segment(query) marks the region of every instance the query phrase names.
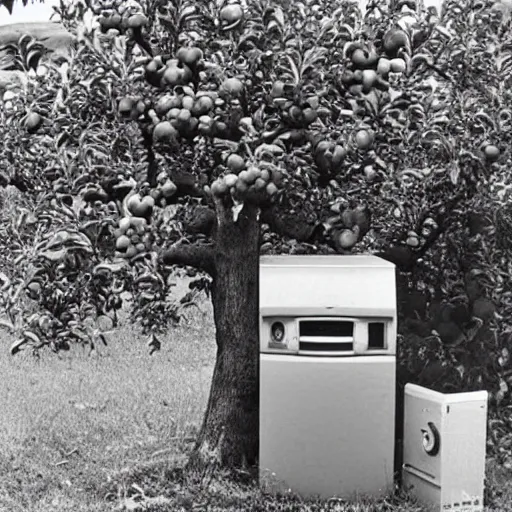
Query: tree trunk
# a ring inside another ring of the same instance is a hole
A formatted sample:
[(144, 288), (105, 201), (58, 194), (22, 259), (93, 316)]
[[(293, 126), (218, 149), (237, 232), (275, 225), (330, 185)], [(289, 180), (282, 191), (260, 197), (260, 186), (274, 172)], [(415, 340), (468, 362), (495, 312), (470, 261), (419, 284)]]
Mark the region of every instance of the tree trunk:
[(246, 204), (240, 213), (237, 223), (233, 222), (232, 212), (217, 205), (218, 225), (215, 237), (214, 261), (215, 267), (212, 290), (212, 298), (216, 331), (217, 355), (208, 404), (202, 427), (189, 464), (203, 466), (213, 459), (223, 465), (236, 468), (256, 464), (258, 453), (259, 410), (259, 226), (258, 211), (256, 207)]

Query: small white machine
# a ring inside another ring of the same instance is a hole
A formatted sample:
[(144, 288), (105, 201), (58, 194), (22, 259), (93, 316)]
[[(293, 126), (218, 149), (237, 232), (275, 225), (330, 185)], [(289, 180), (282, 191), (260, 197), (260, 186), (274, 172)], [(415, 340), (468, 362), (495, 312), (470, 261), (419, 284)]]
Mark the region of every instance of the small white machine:
[(394, 265), (377, 257), (361, 255), (357, 256), (270, 256), (261, 258), (260, 275), (260, 484), (267, 491), (291, 491), (304, 497), (338, 497), (348, 499), (367, 495), (378, 496), (393, 490), (395, 415), (396, 324), (396, 290)]
[(407, 384), (405, 388), (403, 465), (402, 478), (403, 486), (431, 511), (442, 512), (483, 512), (483, 500), (485, 465), (487, 406), (488, 393), (484, 391), (448, 394), (439, 393), (413, 384)]

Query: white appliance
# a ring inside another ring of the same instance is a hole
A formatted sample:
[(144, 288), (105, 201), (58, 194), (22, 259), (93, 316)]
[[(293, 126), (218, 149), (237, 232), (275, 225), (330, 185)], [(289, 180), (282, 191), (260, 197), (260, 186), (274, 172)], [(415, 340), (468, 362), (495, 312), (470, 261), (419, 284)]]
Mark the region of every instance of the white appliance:
[(367, 495), (378, 496), (392, 491), (394, 466), (396, 340), (396, 294), (394, 265), (374, 256), (359, 255), (355, 256), (266, 256), (261, 258), (260, 269), (260, 485), (265, 491), (278, 492), (290, 490), (304, 497), (338, 497), (348, 499)]
[(430, 511), (447, 512), (479, 512), (484, 510), (483, 501), (485, 466), (487, 409), (488, 394), (486, 391), (446, 394), (441, 393), (408, 383), (405, 387), (404, 414), (404, 435), (402, 480), (404, 488), (416, 496)]

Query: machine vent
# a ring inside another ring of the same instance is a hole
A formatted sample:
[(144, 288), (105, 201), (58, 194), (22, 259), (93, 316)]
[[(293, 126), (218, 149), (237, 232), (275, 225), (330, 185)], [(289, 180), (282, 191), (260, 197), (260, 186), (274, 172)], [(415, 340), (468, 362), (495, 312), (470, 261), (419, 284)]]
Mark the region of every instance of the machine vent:
[(382, 322), (372, 322), (368, 324), (368, 349), (385, 349), (385, 335), (384, 337), (385, 329), (385, 324)]
[(299, 350), (303, 351), (328, 353), (339, 352), (348, 352), (353, 350), (353, 343), (354, 323), (350, 321), (339, 321), (327, 319), (323, 320), (301, 320), (299, 323)]
[(347, 321), (321, 320), (302, 320), (299, 325), (300, 337), (347, 337), (353, 337), (354, 326), (353, 322)]
[(334, 352), (353, 351), (353, 343), (349, 342), (342, 343), (332, 342), (309, 342), (299, 341), (299, 350), (313, 352)]

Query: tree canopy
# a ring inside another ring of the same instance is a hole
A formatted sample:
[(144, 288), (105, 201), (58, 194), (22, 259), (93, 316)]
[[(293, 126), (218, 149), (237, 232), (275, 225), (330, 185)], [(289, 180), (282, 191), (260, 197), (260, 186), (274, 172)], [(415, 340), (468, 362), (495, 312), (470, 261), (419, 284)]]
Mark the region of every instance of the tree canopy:
[[(148, 335), (152, 352), (159, 346), (158, 334), (178, 320), (200, 290), (212, 295), (219, 350), (212, 395), (200, 444), (217, 445), (223, 438), (225, 461), (255, 459), (255, 443), (239, 442), (257, 422), (258, 254), (375, 253), (395, 263), (400, 273), (402, 304), (410, 309), (401, 329), (415, 344), (401, 343), (401, 350), (410, 355), (406, 370), (417, 377), (430, 364), (455, 388), (475, 389), (487, 381), (498, 401), (508, 393), (505, 326), (495, 324), (498, 303), (504, 312), (510, 308), (506, 243), (489, 242), (495, 218), (503, 235), (509, 214), (498, 206), (508, 199), (511, 143), (509, 21), (487, 1), (445, 2), (441, 13), (412, 0), (372, 3), (364, 14), (354, 2), (297, 2), (257, 0), (244, 5), (234, 2), (87, 2), (76, 0), (60, 11), (64, 24), (77, 35), (75, 45), (65, 62), (43, 63), (38, 45), (25, 36), (17, 46), (17, 66), (29, 77), (25, 90), (7, 90), (0, 108), (0, 185), (16, 187), (24, 196), (17, 216), (0, 225), (0, 236), (5, 240), (0, 301), (8, 316), (1, 321), (18, 336), (11, 353), (27, 348), (64, 350), (74, 343), (107, 342), (103, 326), (114, 324), (128, 293), (132, 317)], [(173, 295), (175, 279), (182, 272), (194, 278), (185, 297)], [(233, 424), (233, 435), (222, 438), (222, 424)], [(93, 13), (97, 24), (82, 23), (86, 11)], [(481, 349), (493, 335), (498, 338), (491, 351)], [(492, 206), (493, 221), (483, 213)], [(228, 395), (231, 407), (220, 407)]]
[[(14, 4), (16, 0), (0, 0), (0, 7), (5, 6), (6, 7), (10, 14), (12, 14)], [(29, 2), (29, 0), (22, 0), (23, 5), (26, 7)], [(44, 0), (39, 0), (39, 3), (44, 3)], [(31, 0), (32, 5), (33, 3), (38, 0)]]

